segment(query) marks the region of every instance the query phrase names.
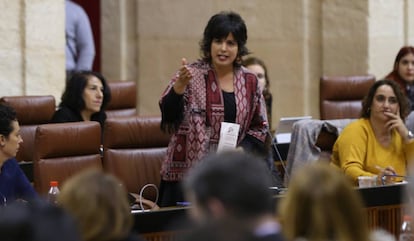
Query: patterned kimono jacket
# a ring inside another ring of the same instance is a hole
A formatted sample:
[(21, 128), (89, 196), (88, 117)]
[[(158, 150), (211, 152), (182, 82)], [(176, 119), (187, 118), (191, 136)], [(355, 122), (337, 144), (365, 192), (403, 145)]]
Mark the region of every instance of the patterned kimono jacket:
[[(167, 88), (163, 94), (159, 102), (162, 114), (162, 121), (161, 126), (165, 129), (174, 131), (169, 144), (166, 157), (162, 165), (161, 174), (164, 181), (180, 181), (188, 169), (210, 152), (215, 152), (217, 149), (220, 133), (221, 122), (224, 122), (224, 106), (223, 95), (221, 90), (214, 70), (211, 65), (204, 61), (200, 60), (189, 65), (191, 69), (193, 77), (187, 86), (184, 95), (176, 95), (172, 87), (177, 79), (178, 74), (171, 80)], [(249, 139), (264, 145), (268, 131), (266, 109), (263, 96), (258, 87), (256, 76), (243, 67), (235, 68), (234, 79), (234, 91), (236, 106), (236, 118), (235, 123), (240, 125), (238, 140), (238, 145), (245, 139)], [(246, 138), (247, 135), (254, 138)]]

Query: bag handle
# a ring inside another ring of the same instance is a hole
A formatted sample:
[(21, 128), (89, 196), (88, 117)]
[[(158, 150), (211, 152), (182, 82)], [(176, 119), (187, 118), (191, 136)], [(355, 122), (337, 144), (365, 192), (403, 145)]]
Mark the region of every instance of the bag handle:
[[(154, 184), (147, 184), (143, 186), (140, 191), (139, 194), (133, 193), (129, 193), (135, 198), (135, 202), (138, 204), (139, 204), (140, 209), (144, 211), (157, 210), (161, 208), (157, 205), (159, 195), (159, 191), (156, 185)], [(155, 189), (156, 193), (156, 197), (155, 201), (152, 201), (144, 198), (143, 195), (144, 192), (146, 188), (151, 187)], [(145, 210), (145, 206), (149, 208)]]

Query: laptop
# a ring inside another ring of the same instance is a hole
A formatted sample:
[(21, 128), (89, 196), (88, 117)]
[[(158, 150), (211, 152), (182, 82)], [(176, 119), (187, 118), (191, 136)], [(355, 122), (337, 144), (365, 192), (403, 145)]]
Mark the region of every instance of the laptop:
[(296, 117), (284, 117), (280, 118), (276, 131), (275, 137), (276, 141), (276, 143), (280, 144), (285, 143), (290, 143), (291, 141), (291, 136), (293, 124), (297, 121), (302, 120), (310, 119), (313, 117), (311, 116), (300, 116)]

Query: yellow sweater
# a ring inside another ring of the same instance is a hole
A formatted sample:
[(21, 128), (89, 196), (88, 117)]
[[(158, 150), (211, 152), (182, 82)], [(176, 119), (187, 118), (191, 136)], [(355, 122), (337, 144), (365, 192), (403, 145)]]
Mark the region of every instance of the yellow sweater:
[(395, 170), (397, 175), (406, 175), (407, 171), (407, 163), (413, 159), (414, 142), (407, 144), (405, 144), (403, 139), (396, 130), (393, 130), (391, 144), (387, 147), (382, 147), (376, 139), (368, 119), (361, 118), (345, 127), (344, 129), (334, 144), (333, 151), (331, 158), (332, 163), (341, 168), (356, 184), (357, 182), (358, 176), (373, 176), (379, 173), (379, 168), (384, 168), (391, 165)]

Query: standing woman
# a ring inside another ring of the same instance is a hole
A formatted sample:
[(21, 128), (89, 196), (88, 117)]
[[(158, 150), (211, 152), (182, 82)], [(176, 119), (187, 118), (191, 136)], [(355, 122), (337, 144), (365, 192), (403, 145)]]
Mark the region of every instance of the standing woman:
[(160, 190), (160, 206), (171, 206), (184, 199), (180, 184), (182, 179), (189, 169), (210, 152), (216, 152), (220, 136), (221, 123), (226, 122), (240, 124), (240, 130), (238, 134), (237, 145), (246, 151), (260, 154), (266, 156), (268, 152), (266, 144), (268, 128), (264, 100), (255, 75), (240, 66), (242, 57), (249, 53), (246, 47), (247, 33), (246, 25), (238, 13), (230, 12), (221, 12), (211, 17), (204, 31), (204, 36), (200, 43), (202, 59), (190, 64), (183, 57), (182, 65), (167, 87), (161, 98), (159, 103), (162, 114), (161, 128), (165, 131), (173, 133), (161, 171), (162, 178)]
[(409, 99), (411, 107), (410, 109), (411, 113), (409, 115), (406, 120), (406, 124), (408, 128), (412, 131), (414, 131), (414, 111), (413, 113), (414, 107), (414, 46), (403, 46), (399, 51), (395, 59), (393, 69), (385, 78), (395, 81), (401, 86), (402, 90), (406, 95)]
[(87, 121), (96, 121), (100, 123), (102, 128), (106, 118), (105, 109), (111, 97), (110, 89), (104, 77), (99, 73), (91, 71), (82, 71), (74, 74), (67, 83), (65, 90), (61, 98), (61, 102), (58, 109), (54, 114), (51, 121), (53, 123)]
[(20, 135), (20, 130), (15, 111), (9, 106), (0, 103), (0, 205), (5, 205), (16, 200), (24, 200), (28, 201), (37, 198), (37, 194), (16, 161), (15, 157), (20, 145), (23, 141)]

